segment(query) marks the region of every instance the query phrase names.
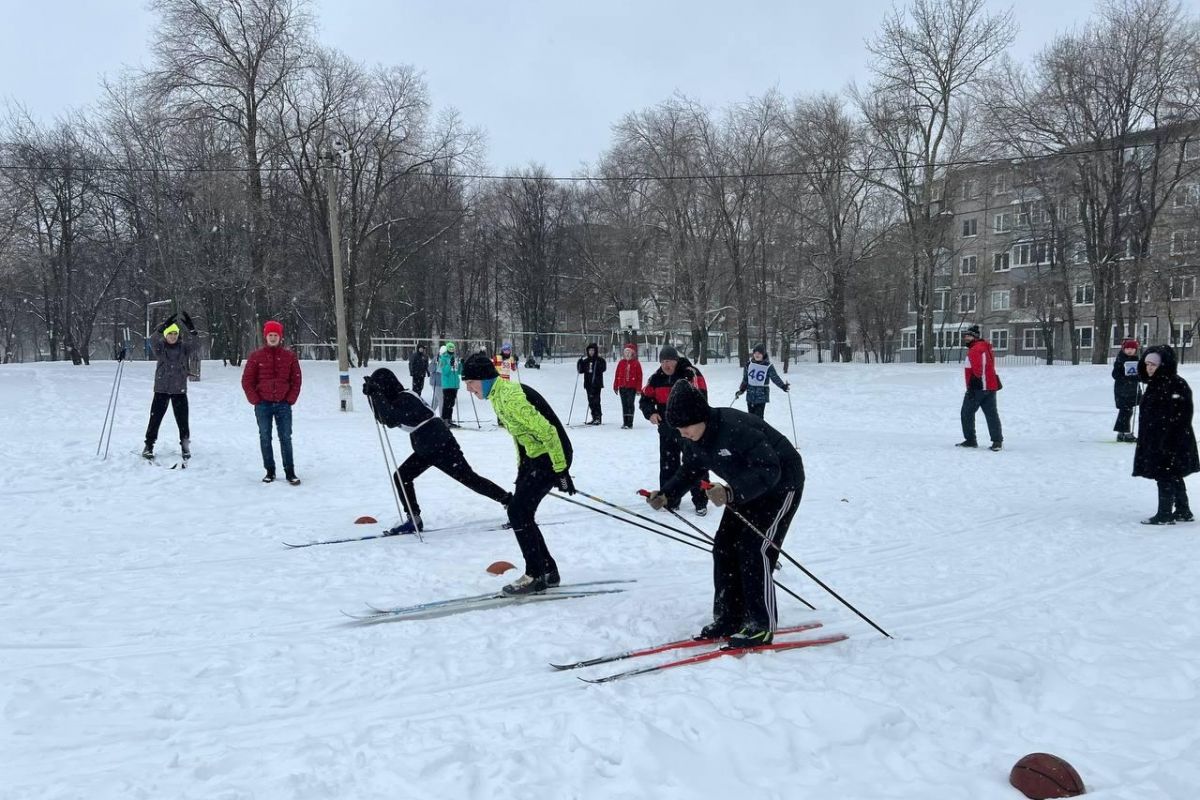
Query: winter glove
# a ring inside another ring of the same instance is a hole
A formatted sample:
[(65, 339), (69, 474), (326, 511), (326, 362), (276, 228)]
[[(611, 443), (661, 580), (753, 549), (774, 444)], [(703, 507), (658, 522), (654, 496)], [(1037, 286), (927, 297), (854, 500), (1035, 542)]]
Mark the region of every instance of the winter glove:
[(157, 333), (162, 334), (168, 326), (175, 322), (176, 318), (176, 314), (171, 314), (159, 325), (157, 329)]
[(575, 486), (568, 471), (564, 470), (563, 472), (557, 474), (556, 479), (556, 487), (562, 492), (568, 495), (574, 495), (577, 491)]
[(187, 312), (183, 312), (181, 316), (183, 322), (190, 335), (195, 336), (196, 334), (196, 329), (190, 316)]
[(735, 400), (739, 398), (744, 394), (744, 390), (740, 389), (735, 392)]
[(790, 391), (790, 383), (786, 381), (782, 390), (786, 393)]
[(983, 382), (981, 378), (977, 376), (972, 376), (968, 382), (968, 388), (973, 391), (980, 390), (984, 388)]
[(733, 494), (730, 488), (721, 484), (712, 484), (706, 491), (707, 496), (712, 503), (718, 508), (723, 506), (733, 500)]
[(667, 506), (668, 502), (667, 496), (662, 491), (651, 491), (646, 496), (646, 502), (656, 511), (661, 510)]

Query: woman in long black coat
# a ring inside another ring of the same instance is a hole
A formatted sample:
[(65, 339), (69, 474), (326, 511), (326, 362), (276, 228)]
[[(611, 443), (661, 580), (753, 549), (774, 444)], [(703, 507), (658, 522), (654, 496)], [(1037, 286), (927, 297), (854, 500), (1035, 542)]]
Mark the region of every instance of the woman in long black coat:
[(1194, 518), (1189, 506), (1184, 477), (1200, 470), (1200, 458), (1192, 426), (1193, 402), (1191, 390), (1186, 381), (1177, 374), (1178, 363), (1175, 351), (1169, 345), (1158, 345), (1148, 349), (1139, 362), (1139, 378), (1147, 384), (1141, 403), (1141, 419), (1132, 475), (1156, 480), (1158, 488), (1158, 509), (1156, 514), (1142, 523), (1151, 525), (1172, 524), (1178, 521), (1191, 522)]

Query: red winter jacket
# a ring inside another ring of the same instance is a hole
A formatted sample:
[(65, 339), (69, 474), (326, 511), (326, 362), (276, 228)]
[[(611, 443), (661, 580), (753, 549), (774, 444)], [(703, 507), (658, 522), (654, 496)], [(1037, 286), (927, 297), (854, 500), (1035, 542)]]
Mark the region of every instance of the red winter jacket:
[(968, 389), (983, 389), (987, 391), (997, 391), (1001, 386), (995, 370), (993, 349), (990, 343), (979, 338), (969, 346), (967, 354), (968, 362), (964, 369), (964, 378)]
[(617, 363), (614, 376), (613, 390), (628, 389), (640, 390), (642, 386), (642, 368), (640, 362), (636, 358), (632, 359), (621, 358)]
[(302, 375), (296, 355), (282, 345), (274, 346), (264, 346), (253, 352), (247, 359), (242, 376), (242, 387), (249, 402), (255, 406), (260, 402), (285, 402), (292, 406), (296, 402), (301, 389)]

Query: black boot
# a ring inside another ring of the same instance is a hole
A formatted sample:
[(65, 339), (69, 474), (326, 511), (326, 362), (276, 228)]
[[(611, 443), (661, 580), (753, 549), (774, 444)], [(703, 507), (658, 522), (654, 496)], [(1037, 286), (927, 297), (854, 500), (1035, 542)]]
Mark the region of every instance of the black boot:
[(965, 440), (955, 445), (956, 447), (969, 448), (977, 448), (978, 445), (976, 440)]
[(154, 444), (150, 442), (146, 442), (143, 450), (141, 454), (143, 458), (149, 460), (153, 460), (154, 456)]
[(753, 625), (747, 625), (737, 633), (730, 637), (727, 646), (732, 649), (750, 648), (771, 644), (773, 640), (773, 631)]
[(695, 638), (697, 640), (707, 640), (724, 639), (736, 634), (741, 627), (737, 624), (721, 620), (716, 620), (704, 626)]
[(1171, 480), (1157, 480), (1158, 492), (1158, 509), (1155, 515), (1145, 520), (1142, 520), (1142, 524), (1151, 525), (1171, 525), (1175, 524), (1174, 506), (1175, 502), (1175, 488)]
[(1190, 509), (1190, 505), (1185, 483), (1183, 483), (1183, 479), (1176, 479), (1174, 490), (1175, 488), (1174, 498), (1175, 504), (1174, 519), (1178, 522), (1190, 522), (1194, 521), (1194, 517)]

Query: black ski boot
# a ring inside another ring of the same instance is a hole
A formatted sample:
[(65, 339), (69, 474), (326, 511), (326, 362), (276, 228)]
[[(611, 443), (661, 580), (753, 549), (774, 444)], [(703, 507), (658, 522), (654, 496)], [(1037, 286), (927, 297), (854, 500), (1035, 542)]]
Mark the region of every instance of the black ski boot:
[(502, 592), (506, 595), (514, 596), (543, 593), (548, 588), (545, 576), (534, 577), (526, 574), (514, 582), (503, 587)]
[(730, 637), (727, 646), (732, 649), (749, 648), (771, 644), (773, 640), (773, 632), (767, 629), (763, 629), (753, 625), (747, 625), (737, 633)]
[(149, 460), (154, 460), (154, 447), (153, 443), (147, 442), (145, 445), (141, 455), (144, 459)]
[(716, 620), (704, 626), (699, 633), (694, 639), (698, 641), (702, 641), (722, 639), (728, 638), (738, 632), (739, 626), (735, 624), (719, 620)]

